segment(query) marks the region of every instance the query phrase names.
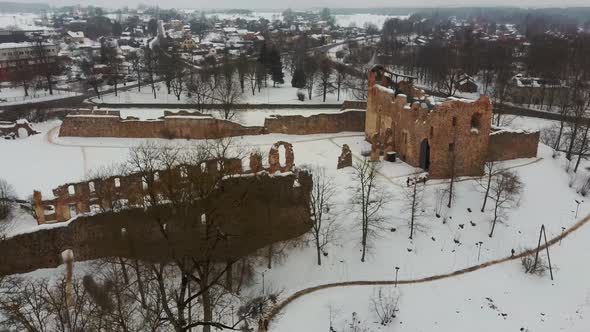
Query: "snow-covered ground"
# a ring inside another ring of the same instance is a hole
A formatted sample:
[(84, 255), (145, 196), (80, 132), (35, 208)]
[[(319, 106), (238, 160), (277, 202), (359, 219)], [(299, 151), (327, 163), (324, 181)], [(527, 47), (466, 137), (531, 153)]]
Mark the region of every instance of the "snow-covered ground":
[[(328, 109), (253, 109), (237, 110), (232, 120), (246, 126), (263, 126), (265, 118), (275, 115), (299, 115), (308, 116), (323, 113), (333, 113), (340, 112), (340, 108), (332, 108)], [(164, 115), (165, 109), (149, 108), (123, 108), (121, 109), (111, 109), (114, 110), (119, 110), (122, 118), (125, 118), (131, 116), (146, 120), (149, 119), (155, 119)], [(209, 114), (219, 119), (223, 119), (223, 115), (221, 111), (211, 110), (205, 110), (204, 113)], [(178, 112), (178, 109), (170, 109), (169, 112)], [(108, 108), (100, 108), (103, 110), (112, 110)]]
[[(35, 20), (40, 19), (40, 15), (29, 13), (4, 13), (0, 12), (0, 24), (0, 28), (16, 27), (21, 30), (53, 30), (53, 28), (35, 25)], [(0, 7), (0, 11), (3, 9)]]
[(78, 95), (78, 93), (72, 91), (60, 90), (54, 89), (51, 95), (48, 90), (41, 89), (37, 90), (33, 88), (29, 88), (29, 96), (25, 96), (24, 88), (21, 85), (16, 87), (6, 88), (0, 88), (0, 107), (5, 106), (13, 105), (36, 102), (55, 100)]
[[(314, 92), (310, 101), (307, 96), (307, 91), (303, 91), (306, 94), (305, 101), (302, 102), (297, 99), (297, 93), (298, 89), (291, 86), (291, 76), (285, 71), (285, 84), (273, 87), (270, 78), (268, 82), (268, 87), (262, 88), (260, 94), (257, 89), (253, 96), (247, 82), (241, 103), (260, 104), (290, 104), (299, 103), (322, 104), (324, 100)], [(190, 98), (184, 92), (181, 96), (179, 101), (173, 93), (167, 95), (167, 90), (164, 82), (158, 82), (156, 89), (156, 96), (155, 100), (150, 86), (143, 84), (140, 92), (135, 88), (119, 92), (117, 96), (113, 93), (103, 95), (101, 99), (92, 98), (95, 102), (112, 103), (124, 103), (128, 104), (139, 103), (161, 103), (184, 104), (192, 103)], [(327, 104), (340, 104), (347, 99), (355, 99), (348, 95), (346, 91), (341, 90), (340, 100), (338, 102), (337, 93), (328, 93), (326, 101)]]
[[(407, 212), (403, 212), (403, 193), (407, 176), (418, 170), (402, 162), (381, 162), (378, 181), (391, 194), (383, 210), (387, 225), (375, 240), (366, 263), (360, 263), (358, 217), (351, 203), (352, 169), (335, 170), (342, 144), (350, 145), (356, 160), (367, 146), (362, 133), (341, 133), (334, 134), (300, 136), (279, 134), (237, 137), (235, 144), (248, 149), (257, 148), (266, 153), (274, 141), (283, 140), (293, 143), (296, 163), (325, 166), (327, 174), (333, 177), (336, 194), (331, 214), (339, 224), (338, 240), (328, 248), (322, 266), (316, 266), (314, 248), (303, 246), (289, 248), (285, 260), (267, 271), (261, 265), (257, 272), (265, 271), (266, 289), (282, 290), (285, 297), (304, 288), (332, 282), (363, 280), (394, 280), (394, 267), (400, 267), (399, 280), (407, 280), (447, 273), (494, 259), (510, 256), (511, 248), (518, 252), (536, 245), (539, 228), (544, 223), (549, 238), (556, 236), (590, 212), (590, 204), (581, 203), (576, 219), (576, 199), (583, 199), (568, 184), (568, 176), (563, 169), (563, 159), (551, 159), (551, 149), (540, 145), (538, 158), (514, 160), (501, 163), (501, 168), (509, 168), (518, 173), (525, 186), (519, 206), (510, 211), (506, 223), (497, 225), (493, 238), (488, 237), (492, 211), (479, 212), (483, 197), (476, 179), (463, 179), (456, 184), (457, 198), (451, 209), (442, 208), (441, 219), (435, 216), (435, 193), (448, 185), (444, 180), (429, 181), (426, 186), (424, 223), (426, 231), (415, 234), (414, 240), (408, 240)], [(291, 303), (271, 326), (271, 331), (328, 331), (330, 306), (334, 314), (334, 325), (339, 331), (355, 311), (372, 331), (492, 331), (586, 331), (590, 323), (590, 285), (586, 282), (590, 276), (590, 267), (582, 263), (585, 256), (590, 250), (590, 226), (584, 226), (558, 245), (551, 247), (552, 262), (555, 266), (555, 281), (523, 274), (518, 260), (444, 280), (413, 285), (400, 285), (401, 294), (400, 311), (392, 326), (379, 328), (369, 310), (369, 299), (374, 290), (372, 286), (336, 288), (311, 294)], [(62, 183), (82, 180), (96, 168), (124, 162), (131, 147), (145, 141), (140, 139), (94, 138), (57, 138), (58, 120), (34, 125), (42, 133), (28, 138), (0, 142), (0, 155), (9, 156), (10, 162), (0, 163), (0, 174), (12, 184), (21, 197), (27, 197), (35, 188), (46, 192)], [(536, 129), (549, 126), (551, 121), (517, 118), (511, 124)], [(24, 215), (16, 219), (15, 233), (27, 231), (35, 227), (31, 217)], [(260, 122), (261, 114), (244, 113), (245, 123)], [(159, 143), (193, 145), (195, 141), (177, 140), (153, 140)], [(259, 284), (248, 290), (252, 293), (260, 291)], [(483, 242), (479, 260), (477, 244)]]
[(383, 15), (369, 14), (352, 14), (350, 15), (334, 15), (337, 25), (344, 27), (355, 26), (361, 28), (367, 23), (371, 23), (376, 25), (380, 29), (382, 28), (383, 24), (387, 19), (396, 18), (404, 20), (404, 19), (408, 19), (410, 15), (398, 16)]

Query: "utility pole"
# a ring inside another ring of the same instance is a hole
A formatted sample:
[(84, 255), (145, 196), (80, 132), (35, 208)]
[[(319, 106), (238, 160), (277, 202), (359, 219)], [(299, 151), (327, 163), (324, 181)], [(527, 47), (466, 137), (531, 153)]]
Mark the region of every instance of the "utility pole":
[(549, 247), (546, 235), (544, 224), (543, 224), (540, 231), (537, 249), (536, 251), (535, 260), (533, 266), (533, 270), (536, 268), (538, 260), (541, 243), (542, 237), (544, 237), (545, 243), (545, 247), (547, 255), (549, 268), (550, 272), (551, 280), (554, 280), (553, 276), (552, 269), (549, 252)]
[(399, 268), (397, 265), (395, 268), (396, 273), (395, 276), (395, 287), (397, 287), (398, 279), (398, 274)]

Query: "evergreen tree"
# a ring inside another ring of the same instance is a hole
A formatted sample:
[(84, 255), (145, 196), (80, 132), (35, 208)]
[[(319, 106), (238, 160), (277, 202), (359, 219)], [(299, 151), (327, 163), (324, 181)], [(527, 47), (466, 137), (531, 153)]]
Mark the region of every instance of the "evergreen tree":
[(305, 88), (306, 84), (306, 76), (304, 71), (300, 66), (295, 69), (291, 82), (292, 86), (296, 88), (301, 89)]
[(284, 78), (283, 67), (280, 53), (277, 48), (273, 46), (270, 51), (268, 56), (269, 66), (269, 70), (271, 77), (273, 81), (273, 86), (276, 86), (276, 84), (284, 84)]

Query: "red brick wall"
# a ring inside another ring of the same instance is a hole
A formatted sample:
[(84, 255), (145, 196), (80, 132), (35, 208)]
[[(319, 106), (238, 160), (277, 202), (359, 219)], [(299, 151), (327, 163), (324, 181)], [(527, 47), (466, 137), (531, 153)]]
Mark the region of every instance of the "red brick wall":
[[(449, 144), (454, 144), (455, 162), (455, 174), (459, 176), (474, 176), (482, 174), (487, 152), (491, 127), (492, 106), (488, 97), (482, 97), (475, 102), (449, 101), (437, 105), (431, 110), (422, 106), (419, 101), (411, 105), (407, 104), (407, 98), (403, 95), (394, 96), (392, 91), (375, 84), (376, 73), (370, 72), (369, 77), (369, 92), (365, 131), (367, 137), (370, 141), (376, 136), (378, 142), (390, 150), (396, 151), (404, 161), (416, 167), (420, 167), (420, 150), (421, 142), (426, 138), (430, 146), (430, 167), (429, 171), (432, 178), (448, 178), (452, 172), (452, 155), (449, 151)], [(472, 130), (472, 120), (474, 116), (478, 118), (477, 125), (477, 130)]]
[(533, 158), (537, 156), (537, 154), (540, 132), (534, 132), (530, 133), (526, 132), (519, 132), (501, 131), (490, 135), (489, 152), (489, 160), (499, 161), (523, 158)]
[(318, 114), (305, 117), (300, 115), (284, 116), (277, 115), (265, 119), (265, 127), (268, 133), (279, 133), (297, 135), (303, 135), (327, 133), (334, 133), (346, 131), (358, 132), (362, 132), (364, 128), (365, 118), (365, 111), (351, 110), (338, 113), (330, 113)]
[(118, 111), (107, 111), (110, 113), (95, 113), (91, 114), (71, 114), (65, 118), (60, 129), (60, 136), (91, 137), (149, 138), (175, 138), (202, 139), (261, 134), (263, 127), (246, 127), (234, 122), (217, 119), (212, 117), (192, 118), (187, 114), (186, 118), (165, 116), (155, 120), (121, 119)]

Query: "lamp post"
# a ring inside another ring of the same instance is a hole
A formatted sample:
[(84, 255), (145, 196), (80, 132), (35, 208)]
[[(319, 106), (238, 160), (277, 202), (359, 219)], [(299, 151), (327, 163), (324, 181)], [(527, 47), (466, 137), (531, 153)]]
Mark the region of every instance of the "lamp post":
[(480, 242), (476, 242), (476, 246), (478, 246), (478, 263), (480, 260), (481, 249), (483, 242), (484, 241), (478, 241)]
[(559, 244), (560, 246), (563, 238), (563, 236), (565, 229), (565, 227), (562, 226), (561, 228), (562, 230), (560, 238)]
[(264, 296), (265, 290), (265, 281), (264, 277), (266, 270), (261, 273), (262, 275), (262, 293)]
[(578, 213), (580, 204), (584, 202), (584, 200), (578, 201), (579, 200), (575, 200), (575, 202), (577, 205), (575, 216), (576, 219), (578, 217)]
[(397, 287), (398, 279), (398, 274), (399, 268), (397, 265), (395, 268), (396, 273), (395, 276), (395, 287)]

